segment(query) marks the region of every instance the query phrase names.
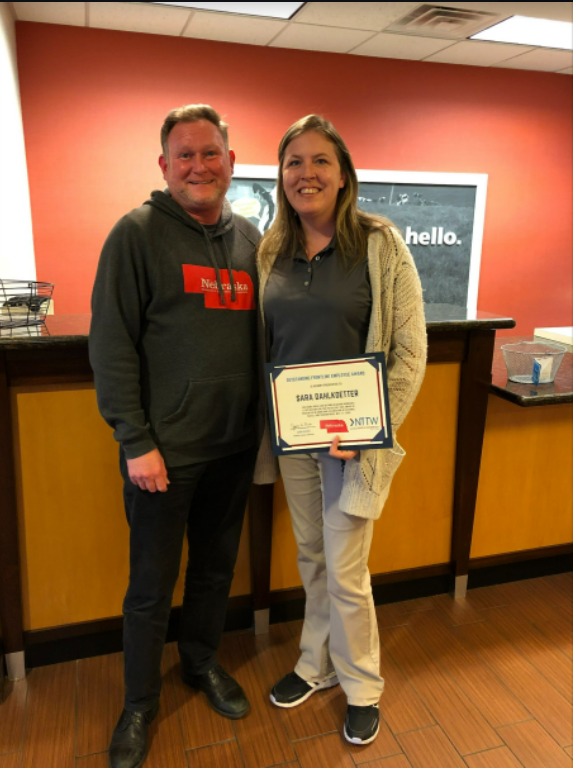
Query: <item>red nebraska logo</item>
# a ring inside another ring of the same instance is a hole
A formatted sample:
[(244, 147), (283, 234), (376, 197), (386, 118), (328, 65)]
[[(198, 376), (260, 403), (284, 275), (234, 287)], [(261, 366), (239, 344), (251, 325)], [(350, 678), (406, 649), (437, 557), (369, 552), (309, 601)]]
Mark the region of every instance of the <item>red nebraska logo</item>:
[(327, 433), (329, 434), (333, 433), (348, 432), (347, 426), (344, 420), (320, 420), (320, 429), (326, 429)]
[(220, 278), (225, 299), (225, 306), (221, 302), (216, 277), (216, 273), (214, 267), (202, 267), (194, 265), (182, 264), (185, 293), (202, 293), (204, 297), (204, 307), (209, 308), (240, 310), (255, 310), (255, 305), (253, 285), (250, 276), (246, 272), (232, 270), (235, 287), (235, 301), (231, 301), (231, 285), (228, 270), (224, 269), (220, 270)]

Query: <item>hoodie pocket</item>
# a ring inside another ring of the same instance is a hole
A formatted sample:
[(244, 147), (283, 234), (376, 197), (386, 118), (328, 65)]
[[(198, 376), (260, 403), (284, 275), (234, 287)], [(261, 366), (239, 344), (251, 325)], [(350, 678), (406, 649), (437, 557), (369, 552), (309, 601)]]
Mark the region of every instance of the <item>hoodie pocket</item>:
[(162, 446), (173, 449), (178, 449), (202, 446), (214, 446), (239, 440), (253, 429), (255, 413), (254, 390), (254, 379), (250, 373), (189, 382), (182, 402), (177, 410), (158, 422), (157, 429), (159, 440)]

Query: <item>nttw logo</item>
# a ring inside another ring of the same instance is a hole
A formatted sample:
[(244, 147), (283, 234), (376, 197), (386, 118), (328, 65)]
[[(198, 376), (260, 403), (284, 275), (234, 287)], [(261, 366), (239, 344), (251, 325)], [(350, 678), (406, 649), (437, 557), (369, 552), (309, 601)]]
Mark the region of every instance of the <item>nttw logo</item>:
[(357, 418), (350, 418), (350, 427), (371, 426), (377, 426), (379, 423), (379, 417), (361, 417)]
[(413, 231), (409, 225), (406, 229), (406, 245), (420, 245), (424, 246), (431, 245), (444, 245), (451, 246), (455, 244), (461, 245), (463, 241), (459, 240), (454, 232), (449, 231), (444, 234), (444, 227), (432, 227), (431, 232), (425, 231), (419, 233)]

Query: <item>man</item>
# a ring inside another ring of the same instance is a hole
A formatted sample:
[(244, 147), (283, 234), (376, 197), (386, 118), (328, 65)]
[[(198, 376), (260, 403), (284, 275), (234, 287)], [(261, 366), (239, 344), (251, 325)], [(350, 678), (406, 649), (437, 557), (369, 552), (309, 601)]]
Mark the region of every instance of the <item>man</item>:
[(122, 218), (110, 233), (102, 252), (93, 293), (90, 353), (100, 411), (120, 443), (120, 466), (124, 481), (124, 502), (130, 530), (130, 580), (124, 603), (125, 706), (110, 745), (110, 768), (139, 768), (145, 760), (148, 726), (157, 714), (161, 684), (160, 663), (185, 532), (190, 546), (180, 624), (179, 648), (184, 683), (204, 691), (211, 706), (221, 715), (234, 719), (244, 716), (250, 707), (242, 689), (216, 662), (256, 452), (256, 274), (254, 252), (260, 234), (251, 223), (233, 214), (225, 196), (231, 181), (235, 157), (228, 145), (227, 128), (215, 110), (205, 105), (192, 105), (171, 111), (161, 130), (162, 154), (158, 161), (168, 188)]

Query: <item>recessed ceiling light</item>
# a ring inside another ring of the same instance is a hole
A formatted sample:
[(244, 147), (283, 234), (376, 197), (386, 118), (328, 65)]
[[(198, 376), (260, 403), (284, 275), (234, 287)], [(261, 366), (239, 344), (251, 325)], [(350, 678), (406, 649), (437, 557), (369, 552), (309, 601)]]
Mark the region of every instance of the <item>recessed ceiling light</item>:
[(471, 39), (485, 40), (497, 42), (510, 43), (569, 50), (573, 50), (573, 24), (569, 22), (519, 16), (514, 16), (471, 36)]
[(155, 2), (154, 4), (158, 4), (174, 6), (236, 14), (269, 17), (267, 18), (289, 19), (306, 3), (302, 2), (205, 2), (201, 3), (179, 2)]

